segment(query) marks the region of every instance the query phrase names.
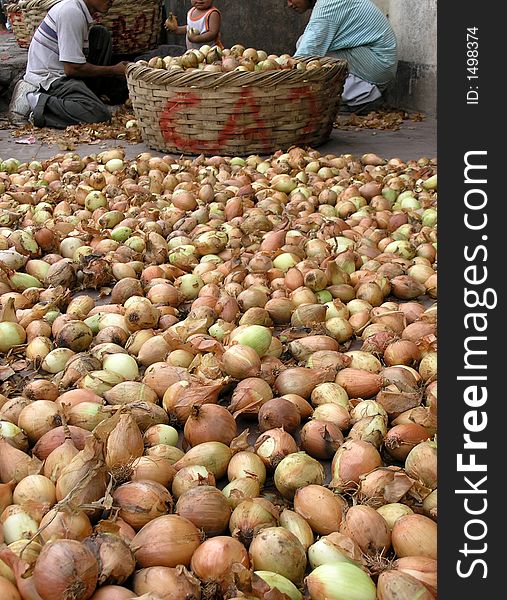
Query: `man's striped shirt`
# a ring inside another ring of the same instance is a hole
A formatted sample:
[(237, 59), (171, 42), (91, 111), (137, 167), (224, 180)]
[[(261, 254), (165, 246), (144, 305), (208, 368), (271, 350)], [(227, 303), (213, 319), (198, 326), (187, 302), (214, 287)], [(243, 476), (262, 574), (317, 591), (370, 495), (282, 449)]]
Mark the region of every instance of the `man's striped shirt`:
[(298, 44), (295, 56), (323, 56), (332, 53), (347, 59), (350, 72), (369, 82), (377, 84), (385, 84), (395, 76), (397, 64), (397, 44), (395, 35), (388, 20), (378, 7), (369, 0), (317, 0), (306, 28)]

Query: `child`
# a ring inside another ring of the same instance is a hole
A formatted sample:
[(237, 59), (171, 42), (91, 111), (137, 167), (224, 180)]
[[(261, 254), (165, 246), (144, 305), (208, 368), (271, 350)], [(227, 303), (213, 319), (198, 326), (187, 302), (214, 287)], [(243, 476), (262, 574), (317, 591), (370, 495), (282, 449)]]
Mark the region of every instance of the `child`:
[(170, 15), (166, 21), (165, 26), (169, 31), (178, 35), (186, 34), (186, 41), (187, 49), (194, 48), (200, 48), (203, 44), (215, 45), (223, 48), (220, 37), (221, 15), (219, 10), (213, 6), (213, 0), (191, 0), (192, 7), (187, 14), (187, 25), (178, 26), (177, 20), (174, 15)]

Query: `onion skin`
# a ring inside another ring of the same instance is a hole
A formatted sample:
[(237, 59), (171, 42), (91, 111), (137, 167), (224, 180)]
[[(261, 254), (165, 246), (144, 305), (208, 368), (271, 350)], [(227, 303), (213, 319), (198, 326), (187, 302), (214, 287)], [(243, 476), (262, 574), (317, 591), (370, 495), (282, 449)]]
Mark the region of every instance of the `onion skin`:
[(380, 514), (373, 508), (366, 505), (353, 505), (347, 512), (340, 528), (340, 532), (354, 540), (365, 554), (372, 556), (379, 554), (385, 555), (391, 546), (391, 532), (386, 522)]
[(397, 556), (401, 558), (409, 556), (424, 556), (437, 560), (437, 524), (431, 519), (423, 515), (417, 514), (403, 516), (396, 522), (391, 533), (392, 537), (392, 544)]
[(205, 532), (208, 537), (219, 535), (225, 531), (228, 525), (231, 513), (231, 509), (226, 497), (217, 488), (210, 486), (196, 486), (183, 493), (179, 498), (175, 507), (175, 512), (189, 520), (197, 527)]
[(137, 564), (141, 567), (161, 566), (174, 567), (180, 564), (189, 567), (193, 553), (201, 543), (201, 534), (195, 525), (187, 519), (177, 515), (164, 515), (147, 523), (136, 535), (132, 541), (131, 546), (135, 556)]
[(227, 583), (232, 577), (232, 573), (231, 568), (234, 563), (241, 563), (244, 567), (249, 568), (250, 564), (248, 553), (244, 546), (237, 540), (228, 536), (218, 536), (207, 540), (194, 552), (191, 562), (191, 570), (204, 582), (214, 581)]
[(418, 580), (407, 573), (394, 570), (382, 572), (379, 576), (377, 584), (377, 596), (378, 600), (395, 600), (399, 598), (417, 598), (417, 600), (434, 600), (435, 596)]
[(326, 535), (340, 530), (344, 510), (347, 505), (346, 501), (340, 496), (334, 493), (325, 486), (311, 484), (297, 490), (294, 497), (294, 510), (299, 514), (307, 521), (314, 532), (319, 535)]
[(59, 600), (63, 598), (71, 597), (76, 600), (88, 600), (92, 595), (98, 582), (99, 570), (98, 564), (91, 551), (76, 540), (58, 540), (44, 546), (34, 567), (33, 576), (37, 591), (43, 600)]
[(417, 579), (436, 597), (437, 595), (437, 561), (428, 557), (413, 556), (396, 559), (393, 564), (393, 569), (406, 573)]
[(268, 566), (273, 571), (285, 577), (294, 583), (300, 583), (303, 578), (307, 562), (305, 550), (301, 543), (294, 534), (282, 527), (273, 527), (263, 529), (255, 535), (249, 549), (250, 558), (252, 562), (254, 570), (268, 570)]
[(135, 597), (135, 593), (121, 586), (109, 585), (99, 587), (93, 595), (90, 600), (128, 600)]
[(359, 483), (360, 476), (365, 474), (382, 465), (382, 460), (376, 448), (368, 442), (360, 440), (347, 440), (338, 449), (333, 458), (331, 467), (333, 478), (329, 486), (341, 491), (353, 488)]
[(156, 566), (143, 569), (136, 572), (133, 578), (132, 586), (136, 594), (142, 596), (143, 594), (152, 593), (163, 599), (180, 598), (184, 598), (200, 600), (201, 594), (200, 583), (198, 579), (183, 566), (180, 565), (175, 568)]

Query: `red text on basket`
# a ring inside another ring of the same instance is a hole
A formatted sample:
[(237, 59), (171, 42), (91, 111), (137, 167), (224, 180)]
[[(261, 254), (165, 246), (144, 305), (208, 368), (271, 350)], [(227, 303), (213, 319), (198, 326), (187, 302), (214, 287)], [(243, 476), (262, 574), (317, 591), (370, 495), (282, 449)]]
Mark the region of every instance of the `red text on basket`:
[[(240, 94), (229, 115), (222, 129), (218, 131), (216, 140), (198, 140), (178, 133), (178, 117), (182, 117), (184, 122), (186, 112), (191, 108), (197, 108), (201, 102), (200, 96), (192, 91), (178, 93), (168, 101), (161, 115), (159, 122), (160, 129), (165, 141), (189, 152), (198, 152), (204, 149), (213, 151), (218, 150), (237, 137), (259, 141), (269, 147), (270, 141), (267, 135), (266, 124), (262, 117), (262, 97), (256, 97), (251, 89), (245, 88)], [(306, 102), (308, 106), (308, 114), (318, 115), (318, 110), (315, 92), (301, 85), (301, 87), (293, 88), (287, 98), (287, 103), (297, 103)], [(315, 125), (315, 120), (311, 117), (301, 133), (304, 135), (312, 131)], [(249, 123), (245, 124), (241, 122), (244, 115), (248, 117)]]

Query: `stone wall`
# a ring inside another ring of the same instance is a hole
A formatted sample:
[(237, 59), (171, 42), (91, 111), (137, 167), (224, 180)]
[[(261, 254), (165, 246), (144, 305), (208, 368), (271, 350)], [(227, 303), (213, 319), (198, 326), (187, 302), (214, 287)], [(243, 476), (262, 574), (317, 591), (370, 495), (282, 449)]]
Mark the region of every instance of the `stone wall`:
[[(397, 36), (399, 47), (399, 61), (397, 77), (386, 93), (387, 100), (393, 106), (411, 110), (418, 110), (431, 115), (436, 114), (437, 76), (437, 0), (373, 0), (388, 17)], [(293, 53), (296, 41), (304, 29), (310, 13), (299, 15), (287, 7), (285, 0), (215, 0), (215, 4), (222, 12), (223, 19), (222, 34), (224, 44), (227, 48), (236, 43), (263, 49), (271, 53)], [(181, 24), (185, 23), (186, 13), (190, 6), (190, 0), (166, 0), (166, 7), (177, 15)], [(172, 35), (167, 35), (169, 43), (184, 43), (184, 39)]]

